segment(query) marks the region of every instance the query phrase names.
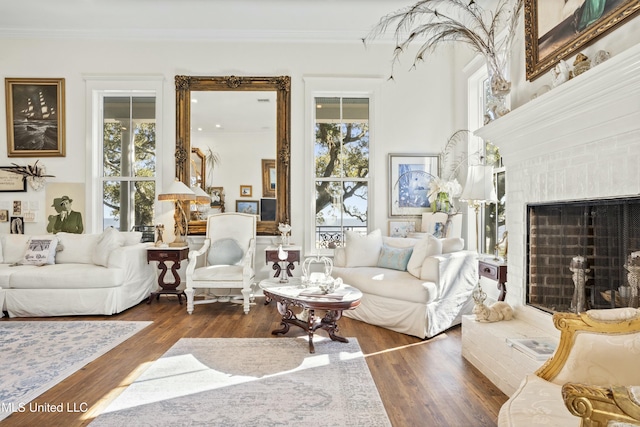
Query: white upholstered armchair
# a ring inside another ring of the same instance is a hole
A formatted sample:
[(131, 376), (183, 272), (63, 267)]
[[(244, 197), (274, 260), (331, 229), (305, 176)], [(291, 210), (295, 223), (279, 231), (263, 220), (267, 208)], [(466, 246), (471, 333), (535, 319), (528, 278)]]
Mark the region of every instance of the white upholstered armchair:
[[(229, 301), (234, 295), (234, 290), (240, 290), (242, 295), (245, 314), (249, 312), (251, 287), (255, 274), (256, 216), (242, 213), (221, 213), (211, 215), (207, 218), (206, 237), (203, 246), (198, 250), (189, 252), (189, 262), (186, 272), (186, 284), (185, 293), (187, 297), (187, 310), (190, 315), (194, 311), (194, 304), (200, 304)], [(195, 289), (205, 289), (202, 299), (195, 300)]]

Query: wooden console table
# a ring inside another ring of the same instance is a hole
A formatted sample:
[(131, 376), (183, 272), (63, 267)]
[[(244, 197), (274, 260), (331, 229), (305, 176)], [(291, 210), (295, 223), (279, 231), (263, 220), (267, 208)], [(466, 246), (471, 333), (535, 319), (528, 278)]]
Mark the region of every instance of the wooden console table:
[(497, 287), (500, 292), (498, 299), (498, 301), (504, 301), (506, 296), (507, 290), (506, 286), (507, 278), (507, 264), (499, 260), (487, 259), (479, 259), (479, 266), (478, 271), (480, 277), (485, 277), (494, 280), (498, 282)]
[[(154, 295), (157, 300), (161, 294), (168, 294), (177, 295), (179, 303), (182, 304), (181, 297), (186, 295), (183, 290), (177, 289), (181, 282), (178, 272), (182, 260), (188, 259), (189, 249), (186, 245), (185, 247), (168, 247), (164, 248), (152, 247), (147, 248), (147, 262), (158, 261), (158, 267), (161, 271), (158, 279), (159, 289), (151, 293), (147, 301), (148, 304), (152, 302)], [(174, 279), (174, 283), (166, 283), (164, 279), (168, 269), (165, 263), (170, 260), (172, 263), (171, 269)]]

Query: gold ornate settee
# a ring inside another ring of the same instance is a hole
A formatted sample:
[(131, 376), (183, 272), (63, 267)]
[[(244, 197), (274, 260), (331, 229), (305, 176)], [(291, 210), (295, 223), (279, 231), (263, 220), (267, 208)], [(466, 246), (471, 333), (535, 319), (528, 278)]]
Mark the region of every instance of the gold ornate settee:
[(640, 425), (640, 345), (640, 309), (620, 308), (605, 310), (590, 310), (581, 314), (557, 313), (553, 316), (554, 325), (560, 332), (560, 340), (554, 355), (543, 364), (536, 372), (525, 377), (518, 389), (501, 408), (497, 426), (573, 426), (602, 427)]

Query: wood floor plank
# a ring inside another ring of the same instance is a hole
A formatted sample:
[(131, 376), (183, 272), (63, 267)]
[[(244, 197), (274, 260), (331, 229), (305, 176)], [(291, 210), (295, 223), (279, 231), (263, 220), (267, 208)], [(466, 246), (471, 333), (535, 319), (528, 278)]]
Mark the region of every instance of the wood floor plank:
[[(151, 304), (143, 303), (115, 316), (85, 316), (35, 319), (0, 319), (4, 322), (27, 320), (98, 320), (153, 321), (153, 324), (72, 375), (37, 398), (35, 402), (87, 407), (89, 411), (85, 413), (67, 412), (58, 413), (28, 412), (13, 414), (0, 423), (3, 427), (60, 426), (85, 426), (152, 363), (183, 337), (221, 338), (238, 337), (259, 337), (279, 339), (270, 332), (279, 327), (279, 316), (273, 303), (265, 305), (263, 299), (258, 298), (247, 316), (240, 305), (231, 303), (197, 305), (192, 315), (187, 314), (185, 304), (180, 305), (173, 296), (163, 296)], [(411, 426), (466, 427), (495, 426), (499, 408), (508, 398), (461, 356), (461, 328), (455, 327), (429, 340), (423, 340), (343, 317), (339, 322), (339, 335), (357, 338), (393, 426), (398, 427)], [(286, 336), (306, 336), (302, 330), (293, 327)]]

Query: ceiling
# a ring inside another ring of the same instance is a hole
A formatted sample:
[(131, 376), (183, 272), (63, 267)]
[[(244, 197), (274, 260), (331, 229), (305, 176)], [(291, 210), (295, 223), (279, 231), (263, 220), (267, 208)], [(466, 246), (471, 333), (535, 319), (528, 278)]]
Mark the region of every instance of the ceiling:
[(267, 40), (359, 42), (384, 15), (405, 6), (412, 4), (413, 0), (196, 0), (42, 0), (12, 1), (6, 0), (0, 3), (0, 38), (27, 37), (66, 38), (97, 38), (169, 40), (176, 39), (205, 40)]

